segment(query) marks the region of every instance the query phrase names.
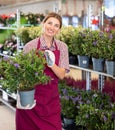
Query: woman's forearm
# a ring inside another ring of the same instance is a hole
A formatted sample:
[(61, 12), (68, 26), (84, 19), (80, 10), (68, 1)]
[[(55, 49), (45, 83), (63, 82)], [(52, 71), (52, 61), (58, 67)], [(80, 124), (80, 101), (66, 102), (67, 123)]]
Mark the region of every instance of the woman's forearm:
[(61, 68), (55, 64), (51, 67), (52, 70), (59, 79), (63, 79), (65, 76), (65, 69), (63, 68)]

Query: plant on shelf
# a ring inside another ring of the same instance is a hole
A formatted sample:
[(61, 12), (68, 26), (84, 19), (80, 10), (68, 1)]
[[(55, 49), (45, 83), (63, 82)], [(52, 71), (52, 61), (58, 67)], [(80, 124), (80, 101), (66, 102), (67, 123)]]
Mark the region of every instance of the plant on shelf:
[(25, 17), (25, 18), (28, 22), (28, 24), (36, 26), (34, 25), (36, 25), (40, 24), (43, 19), (44, 19), (44, 15), (42, 14), (34, 14), (30, 12), (31, 13), (26, 14)]
[(60, 92), (61, 96), (60, 94), (61, 98), (60, 96), (62, 111), (62, 115), (63, 113), (64, 118), (71, 119), (73, 119), (74, 121), (76, 114), (77, 111), (76, 110), (76, 105), (74, 101), (74, 97), (73, 99), (74, 95), (72, 95), (77, 93), (75, 92), (74, 94), (72, 88), (65, 83), (65, 81), (60, 81), (59, 84), (59, 88)]
[(90, 40), (89, 35), (90, 30), (88, 29), (83, 29), (79, 30), (79, 28), (75, 28), (74, 33), (71, 39), (71, 43), (70, 47), (71, 45), (71, 50), (74, 55), (77, 55), (78, 62), (78, 66), (85, 68), (88, 68), (89, 66), (89, 62), (90, 54), (89, 56), (90, 52), (89, 54), (90, 50), (90, 44), (92, 44), (88, 41)]
[[(103, 91), (103, 92), (96, 89), (97, 90), (84, 90), (84, 88), (81, 88), (78, 80), (78, 84), (74, 84), (69, 81), (67, 77), (64, 82), (61, 81), (59, 85), (60, 94), (61, 94), (60, 98), (62, 99), (61, 105), (62, 105), (62, 112), (69, 117), (70, 117), (74, 118), (76, 129), (81, 128), (81, 130), (83, 129), (90, 130), (110, 130), (114, 129), (115, 115), (115, 102), (111, 100), (108, 90), (107, 90), (108, 94)], [(70, 101), (72, 101), (74, 105), (74, 106), (68, 103)], [(69, 116), (69, 115), (73, 115), (74, 116)], [(64, 104), (65, 107), (63, 107)], [(106, 88), (108, 89), (108, 87)], [(72, 108), (73, 106), (73, 109)]]
[(113, 32), (108, 33), (107, 37), (108, 35), (108, 43), (106, 45), (105, 54), (106, 52), (105, 59), (105, 65), (107, 74), (109, 74), (113, 76), (115, 76), (115, 31), (111, 31)]
[(74, 29), (76, 29), (72, 26), (66, 26), (68, 27), (64, 26), (63, 26), (60, 32), (60, 34), (59, 32), (56, 36), (56, 38), (64, 42), (68, 45), (69, 52), (72, 53), (71, 46), (71, 38), (72, 38), (74, 34)]
[(90, 30), (88, 29), (83, 29), (75, 28), (73, 36), (71, 38), (71, 43), (70, 47), (71, 45), (71, 50), (73, 54), (77, 55), (86, 56), (91, 56), (89, 54), (90, 48), (90, 44), (89, 40), (90, 42), (89, 35)]
[(0, 15), (0, 22), (1, 26), (5, 26), (6, 24), (6, 20), (8, 16), (4, 14), (2, 15)]
[(7, 26), (18, 26), (16, 25), (16, 21), (17, 15), (15, 13), (11, 13), (13, 14), (8, 15), (6, 21)]
[(106, 44), (105, 49), (106, 47), (105, 52), (106, 54), (104, 58), (109, 61), (115, 61), (115, 31), (110, 32), (112, 33), (107, 34), (108, 40), (108, 42)]
[(108, 43), (108, 39), (107, 34), (99, 30), (93, 30), (95, 31), (91, 31), (89, 35), (90, 43), (90, 49), (89, 54), (90, 56), (98, 59), (101, 58), (105, 58), (106, 54), (105, 49), (106, 51), (106, 44)]
[(82, 91), (78, 93), (79, 98), (77, 102), (78, 114), (76, 116), (76, 125), (80, 125), (84, 126), (89, 130), (109, 130), (114, 128), (114, 124), (115, 116), (114, 118), (115, 112), (115, 103), (112, 103), (109, 96), (106, 94), (99, 91), (94, 91), (94, 90), (92, 91)]
[(41, 29), (42, 31), (41, 26), (36, 26), (38, 27), (21, 27), (16, 30), (17, 37), (18, 36), (21, 40), (23, 44), (25, 44), (31, 40), (32, 40), (40, 36), (41, 34)]
[(12, 37), (6, 40), (5, 41), (3, 45), (3, 52), (2, 53), (6, 52), (8, 55), (14, 55), (16, 53), (17, 47), (17, 42), (15, 33), (12, 33), (10, 37)]
[(45, 75), (44, 70), (45, 65), (46, 61), (44, 55), (43, 57), (43, 52), (39, 51), (38, 51), (36, 55), (36, 50), (33, 50), (28, 53), (20, 52), (15, 55), (15, 57), (10, 57), (6, 56), (1, 59), (0, 64), (0, 75), (2, 76), (2, 80), (1, 78), (0, 82), (3, 88), (7, 89), (10, 92), (16, 92), (17, 90), (21, 91), (34, 89), (36, 84), (47, 83), (50, 79), (49, 77)]
[(19, 28), (15, 31), (15, 32), (17, 36), (21, 39), (21, 41), (24, 45), (31, 40), (32, 40), (29, 36), (29, 27), (21, 27)]
[(42, 31), (42, 30), (41, 26), (36, 26), (38, 27), (33, 27), (29, 28), (28, 32), (29, 30), (28, 34), (29, 32), (29, 35), (30, 39), (34, 39), (39, 37), (41, 35)]

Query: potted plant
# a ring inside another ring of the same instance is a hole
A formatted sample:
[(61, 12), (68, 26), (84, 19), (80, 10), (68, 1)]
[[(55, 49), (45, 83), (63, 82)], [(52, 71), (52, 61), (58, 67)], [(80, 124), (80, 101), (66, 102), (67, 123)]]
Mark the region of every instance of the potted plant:
[(43, 52), (39, 51), (37, 53), (39, 54), (37, 55), (35, 50), (33, 50), (28, 53), (20, 52), (19, 53), (14, 56), (16, 57), (10, 57), (6, 56), (1, 59), (0, 64), (0, 75), (2, 75), (2, 80), (1, 78), (0, 82), (3, 88), (7, 89), (10, 92), (17, 92), (18, 89), (19, 93), (21, 91), (26, 91), (33, 90), (35, 88), (36, 84), (47, 83), (50, 78), (49, 77), (45, 75), (44, 70), (45, 65), (46, 61), (44, 55), (43, 57)]
[(77, 102), (77, 108), (79, 108), (78, 113), (76, 116), (76, 125), (80, 125), (84, 126), (89, 130), (104, 130), (113, 129), (114, 127), (114, 123), (115, 117), (113, 115), (115, 111), (115, 103), (112, 103), (109, 96), (106, 94), (99, 91), (95, 91), (93, 90), (91, 91), (85, 91), (83, 92), (82, 90), (79, 94), (79, 96), (81, 96)]
[(21, 41), (24, 45), (31, 40), (36, 38), (40, 36), (42, 31), (41, 26), (37, 26), (37, 27), (32, 26), (30, 27), (22, 27), (18, 28), (15, 32), (17, 36), (21, 39)]
[(105, 58), (106, 62), (105, 60), (106, 65), (105, 63), (106, 67), (106, 72), (111, 75), (114, 76), (115, 76), (115, 31), (112, 31), (112, 32), (108, 34), (108, 41), (106, 45), (105, 53), (106, 53)]
[[(107, 90), (101, 91), (97, 90), (97, 88), (96, 86), (91, 90), (86, 91), (82, 84), (79, 83), (79, 81), (76, 81), (76, 83), (71, 82), (70, 79), (66, 78), (64, 82), (59, 83), (59, 87), (61, 96), (60, 96), (61, 98), (72, 99), (73, 102), (76, 107), (75, 110), (74, 115), (76, 115), (75, 119), (74, 120), (76, 126), (75, 127), (76, 129), (83, 130), (106, 130), (110, 129), (112, 130), (115, 126), (114, 127), (115, 115), (115, 105), (114, 100), (112, 100), (111, 94), (113, 94), (113, 88), (112, 89), (111, 87), (112, 91), (111, 93), (107, 85)], [(63, 101), (61, 105), (66, 104), (64, 110), (65, 112), (68, 110), (65, 110), (71, 107), (69, 106), (72, 106), (67, 104)], [(72, 111), (71, 111), (67, 113), (68, 117), (70, 112), (72, 113)], [(93, 86), (97, 84), (92, 84)], [(110, 84), (109, 87), (111, 86)], [(113, 86), (114, 88), (114, 85), (112, 85)], [(82, 82), (84, 82), (83, 80)], [(111, 85), (111, 82), (110, 83)], [(81, 86), (83, 87), (80, 87)], [(74, 107), (73, 108), (74, 110)]]
[(86, 68), (90, 67), (89, 66), (89, 60), (90, 54), (89, 56), (90, 46), (90, 42), (88, 41), (89, 39), (89, 31), (91, 30), (87, 29), (83, 29), (79, 30), (79, 28), (76, 28), (74, 32), (74, 34), (71, 39), (71, 49), (74, 55), (75, 54), (76, 54), (78, 58), (78, 62), (79, 66)]
[(105, 57), (106, 53), (105, 52), (107, 42), (108, 44), (108, 39), (106, 33), (103, 32), (98, 30), (93, 30), (95, 31), (91, 31), (90, 38), (91, 36), (90, 52), (89, 51), (91, 58), (92, 56), (93, 68), (94, 70), (99, 71), (104, 71), (104, 65)]
[(59, 34), (55, 37), (58, 39), (62, 41), (67, 44), (69, 52), (69, 63), (72, 64), (77, 64), (77, 58), (76, 54), (73, 54), (73, 50), (71, 48), (71, 38), (73, 37), (75, 28), (72, 26), (66, 26), (68, 27), (64, 26), (63, 26), (60, 32), (61, 33), (57, 33)]
[(74, 93), (72, 89), (69, 85), (67, 85), (65, 81), (60, 81), (59, 84), (60, 95), (61, 107), (62, 116), (63, 116), (64, 127), (67, 129), (71, 128), (72, 129), (75, 125), (75, 119), (77, 111), (76, 109), (76, 105), (74, 101), (74, 94), (76, 94), (76, 92)]

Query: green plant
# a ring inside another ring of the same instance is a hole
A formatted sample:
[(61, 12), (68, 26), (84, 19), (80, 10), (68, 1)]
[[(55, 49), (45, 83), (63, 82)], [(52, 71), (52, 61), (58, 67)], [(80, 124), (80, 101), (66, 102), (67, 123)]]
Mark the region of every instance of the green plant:
[(30, 39), (34, 39), (38, 37), (42, 34), (42, 27), (40, 26), (36, 27), (30, 27), (28, 30), (29, 35)]
[(23, 44), (25, 44), (31, 40), (32, 40), (40, 36), (41, 34), (41, 29), (42, 31), (41, 26), (36, 26), (38, 27), (21, 27), (15, 32), (17, 35), (21, 40)]
[(96, 58), (105, 58), (106, 54), (106, 47), (109, 39), (108, 38), (107, 34), (99, 30), (94, 30), (94, 31), (89, 29), (85, 29), (79, 30), (77, 28), (74, 30), (74, 34), (71, 39), (71, 49), (74, 54), (84, 56), (84, 55), (89, 56)]
[[(59, 86), (61, 101), (62, 99), (61, 105), (65, 107), (62, 107), (62, 113), (63, 113), (69, 117), (70, 117), (69, 114), (74, 118), (76, 126), (81, 126), (87, 128), (87, 130), (112, 130), (115, 126), (114, 127), (115, 117), (115, 103), (111, 101), (111, 97), (106, 93), (102, 92), (98, 90), (89, 90), (87, 91), (82, 89), (78, 89), (79, 86), (79, 84), (77, 85), (78, 87), (76, 88), (72, 86), (76, 83), (71, 84), (70, 78), (69, 80), (67, 80), (59, 82)], [(73, 110), (72, 108), (73, 106)]]
[(34, 14), (30, 12), (31, 13), (26, 14), (25, 17), (28, 22), (28, 24), (32, 25), (36, 25), (40, 24), (42, 20), (43, 20), (45, 16), (42, 14)]
[(114, 123), (115, 117), (112, 116), (114, 112), (115, 115), (115, 103), (113, 103), (110, 101), (110, 97), (106, 94), (103, 93), (99, 91), (88, 91), (84, 92), (82, 91), (78, 94), (81, 98), (80, 97), (78, 101), (77, 102), (78, 114), (76, 116), (76, 125), (80, 125), (84, 126), (89, 130), (104, 130), (113, 129), (114, 127)]
[(75, 114), (76, 116), (75, 112), (76, 114), (76, 106), (73, 101), (72, 99), (73, 98), (69, 96), (65, 96), (61, 98), (61, 102), (62, 112), (64, 117), (70, 119), (75, 119)]
[(115, 61), (115, 31), (110, 32), (112, 33), (107, 34), (108, 38), (108, 41), (106, 45), (105, 46), (106, 49), (105, 50), (106, 56), (105, 54), (105, 59), (111, 61)]
[(71, 38), (71, 44), (70, 48), (72, 53), (76, 55), (78, 55), (85, 56), (83, 55), (87, 56), (91, 56), (89, 54), (90, 48), (90, 44), (91, 44), (89, 36), (90, 30), (88, 29), (83, 29), (79, 30), (79, 28), (75, 28), (73, 36)]
[(103, 32), (98, 30), (94, 30), (96, 31), (92, 31), (89, 33), (89, 37), (90, 41), (89, 40), (90, 44), (90, 49), (89, 54), (91, 57), (98, 58), (105, 58), (106, 54), (106, 50), (105, 52), (106, 48), (106, 46), (108, 42), (108, 38), (106, 34), (106, 33)]
[(31, 40), (32, 40), (29, 36), (29, 28), (32, 28), (30, 27), (21, 27), (19, 28), (15, 31), (15, 32), (17, 36), (21, 39), (21, 41), (24, 45)]
[(50, 79), (49, 77), (45, 75), (44, 70), (45, 65), (46, 61), (44, 55), (43, 57), (43, 52), (39, 51), (38, 51), (36, 55), (36, 50), (33, 50), (28, 53), (19, 52), (19, 53), (14, 56), (16, 57), (9, 57), (7, 56), (2, 58), (0, 62), (0, 74), (2, 78), (0, 81), (1, 84), (3, 88), (8, 89), (8, 91), (12, 92), (16, 92), (18, 88), (18, 90), (30, 90), (34, 88), (36, 84), (47, 83)]
[(73, 53), (72, 52), (71, 47), (71, 38), (72, 38), (74, 34), (74, 29), (76, 29), (72, 26), (66, 26), (68, 27), (62, 26), (61, 30), (60, 31), (56, 36), (56, 38), (62, 41), (68, 45), (69, 52)]
[(60, 99), (61, 103), (61, 107), (62, 113), (65, 118), (71, 119), (75, 119), (77, 111), (76, 110), (76, 105), (74, 101), (74, 100), (73, 96), (74, 97), (73, 93), (74, 95), (73, 89), (72, 91), (71, 87), (68, 86), (65, 82), (66, 81), (60, 81), (59, 84), (59, 89), (61, 98)]
[(16, 21), (17, 15), (15, 13), (13, 14), (8, 15), (7, 20), (6, 18), (6, 22), (7, 26), (11, 25), (9, 26), (15, 25), (16, 27)]
[(2, 15), (0, 15), (0, 23), (4, 25), (6, 25), (6, 20), (8, 16), (4, 14)]

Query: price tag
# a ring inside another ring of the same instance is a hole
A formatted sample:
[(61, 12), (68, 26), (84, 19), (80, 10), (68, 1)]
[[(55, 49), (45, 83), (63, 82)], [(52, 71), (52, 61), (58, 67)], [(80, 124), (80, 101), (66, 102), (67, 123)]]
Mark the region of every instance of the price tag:
[(3, 93), (2, 98), (7, 101), (8, 101), (8, 96), (6, 92), (4, 90)]
[(83, 64), (87, 64), (87, 61), (85, 60), (84, 59)]

